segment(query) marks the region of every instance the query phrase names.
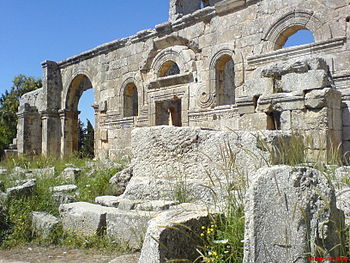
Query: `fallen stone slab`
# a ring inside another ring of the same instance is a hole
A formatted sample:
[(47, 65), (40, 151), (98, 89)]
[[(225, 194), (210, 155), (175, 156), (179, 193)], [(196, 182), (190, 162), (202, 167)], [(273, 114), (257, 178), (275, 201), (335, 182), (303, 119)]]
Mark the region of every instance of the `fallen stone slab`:
[(106, 215), (109, 208), (98, 205), (85, 202), (74, 202), (76, 203), (64, 204), (59, 205), (59, 212), (61, 217), (63, 229), (67, 231), (73, 232), (79, 235), (85, 236), (98, 235), (103, 233), (106, 229)]
[(28, 196), (32, 194), (35, 188), (36, 184), (36, 180), (34, 179), (29, 179), (31, 180), (26, 180), (18, 183), (21, 183), (18, 185), (7, 189), (6, 193), (8, 199), (16, 198), (20, 198)]
[(143, 240), (146, 233), (148, 221), (158, 214), (154, 212), (142, 211), (134, 211), (136, 210), (129, 211), (117, 209), (110, 208), (107, 213), (106, 221), (107, 229), (107, 235), (118, 242), (125, 244), (134, 249), (141, 249)]
[(120, 200), (120, 198), (115, 196), (97, 196), (95, 199), (95, 203), (96, 203), (103, 206), (110, 207), (118, 207)]
[(344, 223), (343, 213), (337, 209), (334, 189), (325, 175), (316, 169), (305, 167), (274, 166), (258, 169), (255, 179), (248, 189), (246, 197), (245, 212), (246, 223), (245, 228), (244, 255), (243, 263), (278, 262), (305, 262), (305, 255), (318, 255), (319, 248), (325, 251), (323, 256), (340, 256), (341, 242), (337, 232)]
[(32, 213), (32, 226), (35, 233), (40, 236), (44, 238), (48, 238), (50, 234), (58, 224), (60, 220), (56, 217), (46, 212), (41, 212), (35, 211), (33, 212)]
[(201, 240), (196, 233), (200, 233), (202, 226), (207, 226), (210, 222), (208, 211), (186, 211), (170, 210), (162, 213), (150, 221), (145, 238), (145, 240), (141, 252), (139, 263), (160, 263), (167, 262), (167, 260), (183, 260), (183, 262), (191, 262), (199, 256), (196, 250), (197, 246), (201, 245)]

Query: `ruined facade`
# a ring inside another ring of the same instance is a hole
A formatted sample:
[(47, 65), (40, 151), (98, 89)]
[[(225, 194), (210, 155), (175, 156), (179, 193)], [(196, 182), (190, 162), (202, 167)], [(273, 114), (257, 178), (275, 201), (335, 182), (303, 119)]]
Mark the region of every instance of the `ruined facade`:
[[(18, 112), (17, 151), (21, 153), (66, 156), (78, 149), (78, 106), (79, 98), (85, 90), (93, 88), (95, 97), (95, 155), (99, 158), (117, 158), (130, 153), (130, 137), (133, 128), (158, 125), (195, 126), (220, 130), (295, 130), (320, 139), (313, 144), (316, 149), (323, 150), (331, 143), (342, 144), (344, 152), (350, 149), (350, 32), (350, 0), (205, 0), (170, 0), (169, 21), (159, 25), (154, 29), (142, 31), (131, 37), (114, 41), (59, 62), (47, 61), (43, 63), (43, 88), (24, 95)], [(303, 28), (313, 32), (314, 43), (282, 49), (287, 38)]]

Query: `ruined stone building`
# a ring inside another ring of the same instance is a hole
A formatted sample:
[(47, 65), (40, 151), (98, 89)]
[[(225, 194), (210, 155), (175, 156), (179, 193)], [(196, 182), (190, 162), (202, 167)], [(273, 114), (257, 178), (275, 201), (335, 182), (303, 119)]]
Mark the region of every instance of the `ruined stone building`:
[[(221, 130), (301, 130), (312, 137), (320, 137), (325, 145), (315, 145), (320, 151), (331, 142), (342, 143), (344, 152), (350, 149), (350, 36), (350, 0), (170, 0), (169, 20), (153, 29), (141, 31), (130, 37), (110, 42), (59, 62), (47, 61), (43, 63), (43, 88), (24, 95), (21, 100), (16, 144), (18, 153), (66, 156), (78, 149), (78, 106), (79, 98), (85, 90), (93, 88), (95, 99), (95, 155), (99, 158), (115, 158), (129, 154), (131, 130), (135, 127), (162, 125), (193, 126)], [(302, 28), (311, 31), (315, 39), (314, 43), (286, 48), (282, 48), (288, 38)]]

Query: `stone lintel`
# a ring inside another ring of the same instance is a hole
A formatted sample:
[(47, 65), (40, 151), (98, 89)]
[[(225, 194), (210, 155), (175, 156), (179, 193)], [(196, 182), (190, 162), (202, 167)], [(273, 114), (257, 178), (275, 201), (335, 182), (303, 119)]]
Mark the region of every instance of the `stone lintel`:
[(154, 89), (158, 88), (171, 86), (185, 84), (193, 81), (193, 73), (191, 72), (189, 73), (187, 73), (170, 76), (165, 77), (161, 77), (156, 80), (149, 83), (149, 89)]

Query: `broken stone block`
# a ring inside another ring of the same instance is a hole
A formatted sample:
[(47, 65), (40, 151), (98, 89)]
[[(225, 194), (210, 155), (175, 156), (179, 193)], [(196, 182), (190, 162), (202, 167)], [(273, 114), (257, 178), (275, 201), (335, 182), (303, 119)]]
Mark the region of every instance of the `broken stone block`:
[(186, 260), (191, 262), (199, 256), (196, 250), (197, 246), (201, 245), (201, 241), (197, 233), (200, 233), (201, 227), (209, 224), (210, 219), (207, 211), (188, 211), (170, 210), (160, 214), (149, 222), (149, 224), (140, 256), (139, 263), (162, 263), (168, 260)]
[(96, 203), (103, 206), (112, 207), (118, 207), (118, 206), (120, 202), (120, 198), (115, 196), (99, 196), (95, 198), (95, 203)]
[(246, 219), (244, 249), (244, 263), (263, 262), (305, 262), (305, 255), (319, 255), (316, 251), (318, 246), (326, 251), (323, 256), (339, 256), (341, 242), (337, 233), (344, 218), (336, 206), (334, 189), (325, 175), (315, 169), (304, 167), (275, 166), (262, 168), (257, 171), (255, 179), (248, 190), (246, 197), (245, 212)]
[(136, 210), (151, 211), (159, 211), (168, 210), (170, 207), (175, 205), (179, 203), (176, 201), (157, 200), (153, 200), (151, 201), (147, 201), (136, 205), (135, 208)]
[(118, 242), (120, 242), (123, 244), (127, 243), (129, 247), (136, 249), (140, 249), (146, 232), (148, 221), (156, 215), (156, 212), (136, 211), (128, 211), (117, 209), (111, 208), (109, 209), (106, 217), (107, 235)]
[(35, 211), (33, 212), (32, 213), (32, 226), (35, 233), (40, 236), (44, 238), (48, 238), (50, 234), (58, 224), (60, 220), (56, 217), (48, 213), (44, 212), (39, 212)]
[(11, 199), (14, 198), (21, 198), (32, 195), (33, 194), (36, 184), (36, 180), (34, 179), (29, 179), (31, 180), (27, 180), (20, 182), (20, 184), (14, 187), (8, 188), (6, 192), (7, 196), (7, 198)]
[(68, 167), (64, 169), (60, 176), (60, 178), (64, 179), (65, 180), (69, 180), (75, 182), (77, 180), (81, 173), (81, 169), (80, 168), (72, 167)]
[(55, 167), (46, 167), (48, 168), (32, 169), (30, 170), (31, 176), (34, 177), (54, 177), (55, 175)]
[(305, 94), (305, 104), (306, 108), (311, 109), (317, 109), (322, 108), (327, 106), (331, 108), (335, 108), (340, 109), (341, 107), (341, 95), (338, 90), (337, 92), (335, 89), (329, 88), (324, 88), (326, 89), (317, 90), (313, 90)]
[(322, 70), (311, 70), (306, 73), (293, 73), (287, 74), (282, 76), (281, 83), (281, 87), (283, 92), (303, 91), (308, 90), (320, 89), (331, 86), (331, 85), (330, 81), (328, 77), (328, 73)]
[(77, 235), (88, 236), (99, 234), (103, 233), (106, 228), (106, 215), (109, 208), (98, 205), (85, 202), (75, 202), (77, 203), (63, 204), (59, 205), (59, 211), (62, 221), (63, 230), (76, 233)]
[(113, 186), (114, 194), (119, 195), (120, 195), (125, 191), (126, 187), (133, 175), (133, 168), (131, 167), (129, 167), (119, 172), (115, 175), (112, 177), (110, 179), (109, 183)]
[(69, 185), (63, 185), (59, 186), (51, 187), (49, 189), (52, 193), (52, 197), (55, 202), (59, 204), (71, 203), (76, 201), (76, 200), (79, 195), (78, 188), (77, 186), (72, 184), (67, 184)]

